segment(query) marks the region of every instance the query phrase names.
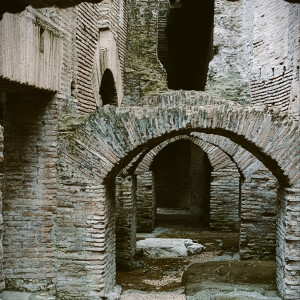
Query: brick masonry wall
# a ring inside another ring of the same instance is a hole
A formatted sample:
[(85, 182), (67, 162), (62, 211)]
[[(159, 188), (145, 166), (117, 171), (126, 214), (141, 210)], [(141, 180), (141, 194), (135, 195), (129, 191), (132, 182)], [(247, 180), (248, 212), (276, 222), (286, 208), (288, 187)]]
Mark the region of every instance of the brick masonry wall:
[(292, 4), (285, 1), (273, 0), (266, 3), (256, 0), (254, 0), (252, 5), (253, 23), (253, 44), (249, 44), (252, 49), (252, 70), (251, 87), (252, 103), (257, 104), (265, 104), (277, 107), (284, 111), (288, 110), (292, 113), (299, 115), (299, 91), (300, 81), (299, 77), (300, 53), (299, 39), (300, 35), (300, 27), (299, 23), (300, 9), (299, 4)]
[(98, 22), (99, 5), (97, 4), (82, 3), (76, 7), (77, 24), (76, 33), (76, 52), (78, 60), (78, 69), (76, 85), (77, 85), (77, 90), (78, 106), (79, 112), (88, 114), (95, 110), (96, 106), (96, 101), (92, 85), (92, 73), (97, 45), (99, 38), (99, 30), (97, 22)]
[(206, 154), (197, 144), (191, 143), (190, 146), (191, 151), (190, 164), (190, 184), (191, 188), (190, 205), (190, 211), (196, 214), (200, 214), (200, 222), (205, 225), (209, 225), (209, 210), (210, 192), (211, 184), (210, 186), (211, 174), (211, 166)]
[(3, 171), (4, 175), (3, 202), (4, 233), (3, 237), (4, 269), (6, 288), (12, 290), (47, 291), (53, 291), (56, 283), (55, 264), (55, 243), (53, 238), (54, 226), (54, 215), (56, 207), (56, 181), (57, 137), (57, 115), (56, 104), (51, 95), (38, 94), (34, 96), (24, 94), (8, 94), (5, 104), (4, 113), (4, 138), (5, 142), (4, 153), (5, 158)]
[(115, 1), (112, 1), (112, 4), (110, 12), (110, 27), (113, 34), (117, 42), (119, 56), (122, 75), (123, 77), (124, 75), (124, 67), (126, 48), (126, 41), (127, 27), (128, 19), (127, 4), (128, 0), (119, 0)]
[[(116, 261), (115, 220), (115, 181), (110, 181), (106, 184), (102, 184), (97, 172), (94, 173), (94, 177), (90, 176), (88, 169), (82, 168), (78, 169), (72, 163), (74, 156), (69, 156), (64, 152), (60, 152), (58, 172), (58, 186), (56, 220), (55, 234), (56, 244), (56, 268), (57, 278), (56, 293), (58, 298), (71, 300), (79, 298), (94, 299), (102, 299), (106, 294), (115, 284)], [(62, 133), (63, 136), (67, 133)]]
[(241, 259), (272, 259), (275, 257), (276, 239), (276, 220), (278, 212), (278, 199), (277, 192), (278, 188), (277, 181), (271, 173), (266, 168), (262, 168), (254, 173), (243, 182), (241, 192), (241, 217), (240, 240), (240, 253)]
[(213, 170), (211, 174), (210, 204), (210, 228), (217, 230), (231, 232), (237, 232), (239, 228), (240, 223), (239, 212), (239, 195), (240, 175), (235, 168), (225, 167), (217, 170)]
[[(237, 231), (239, 227), (239, 188), (240, 174), (237, 167), (225, 153), (216, 146), (200, 139), (186, 136), (178, 136), (162, 143), (147, 153), (140, 162), (137, 167), (137, 173), (142, 174), (148, 170), (157, 154), (167, 145), (179, 140), (191, 140), (193, 148), (197, 147), (197, 148), (201, 147), (203, 150), (202, 156), (197, 155), (196, 157), (201, 160), (205, 152), (212, 167), (211, 180), (210, 184), (210, 178), (206, 178), (205, 174), (196, 178), (191, 177), (193, 186), (200, 185), (200, 198), (203, 199), (209, 196), (205, 193), (210, 192), (210, 221), (207, 215), (205, 222), (210, 223), (211, 227), (217, 230), (230, 231)], [(192, 202), (191, 210), (199, 213), (199, 209), (203, 210), (202, 205), (199, 205), (201, 201), (198, 198), (195, 204), (193, 200)], [(149, 210), (148, 218), (143, 220), (143, 222), (147, 222), (150, 229), (153, 224), (146, 221), (151, 219), (151, 210)], [(204, 164), (202, 168), (197, 168), (193, 171), (201, 172), (200, 173), (204, 171)], [(150, 200), (146, 198), (147, 202), (146, 206), (151, 207)], [(205, 186), (210, 186), (210, 191), (206, 191)], [(195, 160), (191, 167), (196, 164)], [(138, 214), (138, 224), (140, 218)], [(203, 186), (201, 189), (201, 183)]]
[(128, 177), (117, 176), (116, 181), (116, 249), (116, 257), (117, 267), (126, 268), (131, 268), (133, 264), (136, 250), (136, 230), (137, 232), (136, 223), (137, 206), (136, 195), (136, 176), (126, 176)]
[[(281, 185), (295, 185), (300, 178), (296, 167), (299, 160), (298, 149), (299, 128), (297, 122), (287, 115), (278, 114), (263, 107), (244, 107), (206, 98), (205, 93), (185, 92), (174, 92), (160, 95), (157, 100), (161, 104), (157, 107), (109, 108), (101, 109), (92, 116), (81, 125), (73, 128), (74, 132), (66, 133), (67, 128), (71, 129), (67, 123), (60, 127), (61, 132), (59, 152), (60, 180), (59, 193), (63, 190), (66, 194), (59, 197), (62, 202), (73, 200), (76, 195), (76, 200), (70, 210), (70, 217), (67, 224), (71, 226), (70, 231), (66, 236), (57, 237), (58, 241), (69, 244), (69, 248), (77, 251), (66, 251), (67, 248), (59, 249), (59, 263), (63, 266), (58, 271), (59, 276), (64, 275), (71, 282), (78, 273), (69, 274), (63, 268), (65, 261), (69, 260), (68, 271), (83, 262), (80, 253), (85, 255), (82, 277), (78, 277), (76, 282), (78, 286), (70, 286), (73, 295), (91, 295), (90, 300), (94, 298), (115, 285), (113, 269), (109, 268), (110, 274), (106, 273), (107, 261), (112, 265), (114, 249), (113, 234), (108, 234), (114, 230), (111, 215), (112, 207), (104, 192), (100, 188), (103, 182), (115, 177), (144, 147), (153, 147), (158, 143), (179, 134), (188, 134), (194, 131), (204, 131), (208, 133), (222, 134), (234, 140), (260, 158), (276, 175)], [(107, 248), (95, 247), (90, 248), (90, 244), (85, 239), (90, 237), (91, 226), (86, 224), (87, 216), (93, 216), (98, 209), (103, 213), (103, 228), (97, 231)], [(290, 293), (300, 287), (296, 282), (292, 288), (286, 284), (291, 280), (298, 281), (298, 276), (292, 269), (297, 267), (297, 253), (295, 259), (286, 261), (286, 267), (278, 279), (283, 287), (281, 293)], [(281, 261), (289, 252), (296, 253), (297, 245), (288, 239), (281, 239), (282, 246)], [(284, 223), (285, 236), (291, 235), (297, 239), (296, 225), (288, 226)], [(297, 214), (288, 213), (288, 221), (296, 222)], [(95, 191), (100, 191), (98, 195), (92, 194), (92, 186)], [(73, 226), (73, 218), (77, 219), (77, 227)], [(63, 233), (62, 227), (57, 230), (59, 234)], [(85, 284), (79, 288), (80, 282)], [(117, 122), (118, 129), (114, 130)], [(289, 202), (288, 207), (293, 207)], [(285, 212), (281, 210), (280, 214)]]
[(150, 171), (146, 171), (137, 174), (137, 232), (151, 232), (155, 229), (156, 209), (156, 205), (154, 188), (155, 190), (153, 173)]
[(2, 299), (2, 293), (5, 287), (5, 284), (3, 270), (3, 226), (4, 226), (2, 210), (3, 206), (2, 192), (3, 186), (3, 176), (2, 171), (3, 173), (2, 166), (3, 160), (4, 140), (4, 130), (3, 126), (0, 125), (0, 164), (1, 168), (0, 177), (0, 299)]

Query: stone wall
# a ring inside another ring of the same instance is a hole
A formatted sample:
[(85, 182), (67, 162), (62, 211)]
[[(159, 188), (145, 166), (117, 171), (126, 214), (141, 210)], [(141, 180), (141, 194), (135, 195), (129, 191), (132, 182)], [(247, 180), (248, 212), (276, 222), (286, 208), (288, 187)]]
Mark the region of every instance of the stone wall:
[(245, 45), (246, 38), (243, 33), (244, 27), (247, 28), (247, 24), (244, 24), (243, 19), (243, 6), (242, 1), (215, 0), (215, 8), (213, 44), (213, 58), (210, 63), (207, 79), (206, 91), (213, 93), (216, 93), (229, 100), (235, 101), (243, 105), (248, 105), (250, 102), (250, 94), (249, 77), (247, 69), (247, 56)]
[(88, 114), (96, 109), (96, 97), (94, 94), (92, 83), (92, 73), (95, 60), (95, 55), (99, 38), (99, 30), (98, 26), (99, 12), (99, 5), (97, 4), (82, 3), (76, 7), (76, 17), (77, 21), (76, 36), (76, 53), (78, 61), (77, 70), (77, 78), (75, 82), (77, 91), (78, 108), (79, 112)]
[(155, 229), (156, 213), (156, 205), (154, 189), (155, 191), (155, 185), (152, 171), (145, 171), (137, 174), (137, 232), (151, 232)]
[[(188, 136), (178, 136), (162, 143), (143, 156), (137, 168), (137, 173), (142, 174), (149, 169), (154, 159), (165, 146), (177, 141), (182, 140), (188, 140), (192, 142), (192, 147), (201, 147), (203, 154), (207, 155), (212, 168), (210, 177), (210, 172), (201, 175), (194, 184), (195, 185), (211, 186), (208, 191), (203, 188), (200, 192), (200, 198), (202, 199), (197, 199), (197, 203), (191, 202), (191, 211), (203, 215), (203, 207), (199, 203), (207, 197), (210, 197), (210, 215), (207, 215), (205, 221), (206, 225), (210, 224), (211, 228), (216, 230), (231, 231), (237, 231), (239, 227), (239, 194), (240, 174), (236, 166), (226, 154), (219, 148), (209, 143), (197, 138), (196, 139)], [(152, 220), (150, 211), (149, 209), (148, 219)], [(211, 195), (201, 194), (202, 193), (209, 192)], [(150, 207), (152, 205), (148, 202), (146, 205)], [(197, 165), (195, 160), (192, 165)], [(196, 179), (191, 177), (191, 182)], [(146, 198), (145, 200), (150, 201), (152, 199)], [(151, 222), (148, 227), (151, 228)], [(138, 216), (138, 224), (139, 222), (139, 214)], [(202, 172), (203, 168), (199, 171)]]
[(23, 92), (19, 94), (7, 94), (4, 109), (4, 154), (5, 158), (3, 169), (4, 176), (3, 197), (3, 204), (4, 232), (3, 239), (4, 269), (6, 288), (10, 290), (53, 291), (56, 283), (55, 262), (55, 249), (54, 230), (56, 203), (56, 174), (57, 144), (57, 112), (56, 105), (52, 95), (39, 93), (34, 96)]
[[(72, 189), (77, 189), (77, 204), (91, 196), (95, 205), (103, 204), (102, 209), (104, 213), (104, 228), (98, 232), (109, 249), (98, 250), (99, 255), (104, 256), (103, 261), (105, 265), (107, 260), (111, 263), (114, 243), (112, 241), (113, 235), (107, 232), (113, 232), (113, 225), (111, 215), (111, 208), (107, 211), (106, 195), (100, 192), (98, 198), (93, 195), (86, 189), (84, 193), (80, 191), (78, 180), (83, 181), (89, 179), (92, 185), (101, 185), (101, 180), (112, 178), (146, 147), (150, 149), (162, 141), (177, 135), (188, 134), (194, 131), (204, 131), (208, 133), (216, 133), (229, 137), (260, 158), (272, 171), (277, 177), (282, 186), (295, 184), (300, 178), (296, 167), (299, 156), (297, 152), (299, 133), (297, 122), (288, 116), (278, 115), (262, 107), (241, 108), (241, 106), (221, 103), (213, 105), (207, 105), (203, 93), (177, 92), (171, 94), (161, 95), (161, 98), (166, 98), (164, 102), (170, 104), (156, 107), (113, 108), (100, 110), (66, 137), (62, 136), (60, 144), (60, 161), (61, 171), (60, 182), (64, 184), (64, 188), (67, 194), (61, 199), (72, 198)], [(114, 274), (112, 268), (110, 275), (106, 271), (106, 265), (102, 274), (96, 270), (98, 266), (90, 264), (95, 253), (89, 250), (83, 241), (88, 235), (90, 227), (72, 227), (72, 231), (61, 240), (64, 241), (68, 239), (69, 247), (80, 246), (76, 253), (84, 251), (86, 259), (85, 263), (88, 267), (84, 276), (76, 282), (90, 282), (81, 289), (72, 285), (73, 295), (99, 293), (112, 287), (114, 283)], [(294, 283), (299, 279), (293, 270), (297, 267), (298, 254), (294, 254), (296, 259), (285, 261), (286, 266), (284, 272), (279, 273), (278, 281), (281, 288), (281, 294), (290, 293), (299, 289), (296, 282), (292, 287), (288, 284), (292, 279)], [(297, 245), (294, 241), (287, 239), (279, 239), (282, 244), (282, 250), (278, 259), (283, 260), (288, 253), (297, 253)], [(296, 215), (288, 214), (288, 220), (292, 221), (291, 226), (283, 223), (284, 236), (291, 235), (297, 239), (295, 220)], [(88, 215), (96, 214), (91, 206), (84, 209), (72, 209), (72, 216), (77, 215), (79, 220), (85, 221)], [(82, 260), (74, 255), (72, 264), (68, 265), (69, 269), (75, 266)], [(188, 105), (190, 99), (191, 103), (195, 103), (203, 96), (201, 105)], [(67, 256), (61, 256), (60, 261), (67, 258), (72, 259), (72, 254), (67, 252)], [(95, 284), (99, 281), (103, 281), (103, 287)], [(71, 280), (74, 275), (68, 274), (67, 279)], [(113, 129), (118, 121), (118, 131)], [(64, 270), (59, 270), (57, 274), (62, 275)], [(279, 214), (286, 213), (280, 208)], [(70, 174), (67, 181), (66, 174)], [(68, 184), (69, 179), (73, 185)]]
[(121, 176), (117, 176), (116, 181), (116, 259), (117, 267), (124, 268), (131, 268), (133, 264), (136, 250), (136, 230), (137, 232), (136, 223), (137, 206), (136, 191), (136, 180), (135, 176), (129, 176), (125, 177)]
[(265, 104), (278, 107), (284, 111), (289, 109), (292, 112), (299, 115), (299, 89), (300, 83), (299, 79), (300, 51), (299, 41), (300, 33), (299, 19), (300, 13), (300, 9), (299, 4), (292, 4), (285, 1), (275, 0), (268, 1), (268, 3), (264, 3), (258, 0), (253, 0), (252, 8), (253, 20), (252, 27), (253, 25), (253, 42), (249, 47), (253, 47), (252, 52), (252, 71), (251, 85), (252, 103), (259, 104)]
[(0, 125), (0, 164), (1, 168), (0, 175), (0, 299), (2, 299), (2, 293), (5, 287), (5, 283), (3, 271), (3, 231), (4, 227), (3, 216), (2, 212), (3, 206), (2, 192), (3, 184), (3, 174), (2, 165), (3, 161), (4, 139), (4, 130), (3, 126)]
[(158, 59), (157, 54), (157, 35), (158, 13), (159, 0), (136, 0), (138, 1), (128, 0), (127, 2), (128, 16), (128, 25), (125, 62), (124, 87), (124, 105), (137, 105), (141, 104), (141, 99), (154, 93), (165, 90), (167, 89), (166, 74), (164, 69)]
[(210, 228), (217, 230), (231, 232), (236, 232), (239, 230), (240, 220), (239, 212), (240, 174), (236, 171), (236, 167), (234, 166), (226, 166), (217, 170), (213, 170), (211, 174), (210, 204)]
[(240, 255), (241, 259), (265, 259), (269, 260), (274, 259), (276, 246), (276, 219), (278, 215), (278, 197), (277, 192), (278, 188), (276, 179), (273, 176), (265, 167), (255, 172), (243, 182), (241, 190), (241, 217), (240, 240)]

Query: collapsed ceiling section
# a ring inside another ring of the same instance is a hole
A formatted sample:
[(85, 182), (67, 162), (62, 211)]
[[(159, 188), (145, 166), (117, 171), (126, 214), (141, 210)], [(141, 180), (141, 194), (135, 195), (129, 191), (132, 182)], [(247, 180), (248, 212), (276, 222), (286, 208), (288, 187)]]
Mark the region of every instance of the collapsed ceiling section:
[(41, 8), (55, 6), (62, 8), (70, 7), (74, 6), (83, 2), (98, 3), (99, 3), (103, 0), (1, 0), (0, 9), (0, 19), (5, 12), (18, 13), (24, 10), (26, 7), (30, 5), (36, 8)]

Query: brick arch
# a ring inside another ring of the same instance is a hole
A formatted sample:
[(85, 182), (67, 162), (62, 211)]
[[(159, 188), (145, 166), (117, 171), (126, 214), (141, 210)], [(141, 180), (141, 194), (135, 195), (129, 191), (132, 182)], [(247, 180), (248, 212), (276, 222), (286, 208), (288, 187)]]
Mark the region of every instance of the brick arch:
[[(240, 179), (243, 175), (234, 161), (231, 160), (229, 156), (218, 147), (196, 137), (188, 136), (177, 136), (161, 143), (142, 157), (135, 171), (137, 178), (138, 185), (137, 194), (137, 220), (138, 230), (142, 232), (152, 231), (155, 227), (156, 211), (153, 199), (149, 193), (149, 182), (153, 182), (154, 178), (151, 169), (152, 164), (156, 156), (169, 145), (180, 140), (185, 140), (189, 141), (204, 151), (211, 165), (210, 196), (210, 202), (211, 206), (210, 213), (210, 226), (216, 230), (231, 231), (237, 231), (239, 227), (239, 205), (240, 197), (239, 193), (240, 189)], [(194, 203), (194, 208), (197, 208), (197, 203)], [(193, 207), (189, 208), (193, 211)], [(222, 184), (222, 189), (219, 188)]]
[(236, 163), (229, 158), (228, 155), (219, 148), (213, 145), (206, 141), (200, 140), (199, 138), (184, 135), (182, 136), (177, 136), (170, 139), (161, 143), (147, 153), (138, 165), (136, 169), (136, 173), (143, 171), (149, 171), (150, 168), (155, 156), (167, 146), (177, 141), (182, 140), (187, 140), (191, 142), (202, 149), (207, 155), (213, 169), (217, 170), (225, 166), (229, 166), (240, 171)]
[[(67, 233), (63, 230), (66, 213), (63, 209), (57, 211), (56, 226), (56, 241), (61, 244), (57, 251), (57, 274), (72, 281), (72, 268), (75, 260), (82, 261), (67, 250), (73, 247), (79, 253), (84, 253), (85, 264), (89, 266), (80, 280), (74, 276), (74, 282), (81, 282), (80, 287), (72, 286), (72, 295), (97, 299), (113, 288), (115, 281), (114, 257), (115, 249), (109, 245), (114, 245), (114, 217), (113, 194), (109, 184), (120, 170), (142, 151), (174, 136), (188, 134), (192, 132), (200, 132), (225, 136), (250, 152), (263, 162), (277, 178), (282, 187), (278, 221), (277, 240), (279, 245), (277, 251), (277, 270), (278, 288), (282, 296), (288, 299), (296, 299), (300, 289), (299, 276), (293, 272), (299, 260), (298, 244), (299, 236), (297, 229), (299, 213), (296, 208), (300, 199), (299, 148), (300, 132), (298, 122), (287, 115), (268, 110), (264, 107), (243, 107), (210, 97), (203, 93), (178, 91), (159, 95), (151, 100), (157, 103), (157, 107), (135, 107), (113, 108), (109, 106), (99, 110), (81, 125), (73, 127), (67, 122), (60, 125), (61, 134), (59, 144), (58, 183), (58, 202), (60, 206), (71, 207)], [(70, 260), (69, 271), (58, 267)], [(63, 292), (61, 287), (57, 287), (58, 295)], [(68, 241), (65, 246), (62, 241)]]
[[(100, 110), (68, 137), (69, 149), (65, 152), (74, 151), (85, 158), (84, 162), (94, 166), (105, 165), (101, 170), (99, 176), (104, 179), (116, 173), (144, 148), (151, 147), (157, 143), (177, 135), (188, 134), (195, 131), (224, 136), (246, 149), (264, 163), (278, 179), (281, 184), (288, 186), (299, 184), (300, 180), (299, 167), (300, 156), (298, 151), (300, 136), (298, 121), (291, 118), (284, 114), (277, 114), (264, 107), (248, 107), (244, 108), (238, 105), (232, 106), (224, 104), (200, 105), (191, 105), (186, 100), (177, 108), (175, 100), (172, 105), (158, 107), (142, 107), (120, 108), (115, 110), (111, 108)], [(89, 146), (97, 152), (87, 151), (85, 146)], [(166, 94), (167, 101), (171, 99), (170, 94)], [(181, 97), (189, 97), (182, 93)], [(89, 156), (83, 153), (89, 152)], [(199, 101), (204, 100), (199, 97)]]
[[(272, 174), (257, 158), (247, 151), (227, 138), (221, 136), (217, 136), (200, 133), (191, 133), (191, 136), (177, 136), (161, 143), (150, 151), (145, 155), (141, 154), (139, 158), (129, 166), (129, 170), (134, 167), (134, 163), (139, 163), (136, 170), (139, 186), (141, 190), (137, 190), (137, 213), (138, 229), (142, 232), (152, 231), (154, 226), (156, 211), (152, 209), (153, 205), (149, 205), (152, 197), (149, 191), (150, 184), (153, 180), (152, 173), (148, 171), (156, 155), (169, 144), (175, 141), (182, 139), (190, 140), (203, 149), (207, 154), (213, 168), (214, 177), (217, 181), (217, 185), (210, 188), (213, 204), (219, 203), (219, 199), (222, 199), (220, 205), (213, 205), (212, 217), (211, 224), (212, 228), (225, 230), (234, 229), (234, 226), (229, 227), (226, 219), (227, 215), (220, 217), (223, 211), (231, 213), (231, 221), (235, 218), (233, 206), (238, 204), (243, 221), (240, 224), (241, 241), (240, 254), (242, 258), (250, 259), (259, 259), (265, 255), (274, 256), (276, 225), (276, 218), (277, 180)], [(240, 187), (235, 188), (231, 185), (233, 178), (236, 178), (237, 174), (231, 171), (233, 163), (239, 171), (241, 176)], [(226, 174), (225, 179), (219, 178), (218, 173), (219, 169), (223, 169), (221, 174)], [(219, 184), (219, 180), (222, 185), (228, 187), (223, 191), (218, 189)], [(238, 200), (234, 201), (234, 194), (239, 191)], [(256, 214), (248, 214), (251, 209), (256, 210)], [(266, 212), (270, 215), (267, 219), (263, 217)], [(231, 179), (227, 182), (228, 175)], [(253, 227), (248, 226), (253, 223)], [(266, 235), (269, 239), (264, 239)], [(225, 169), (230, 168), (229, 172)], [(228, 195), (228, 191), (232, 197)]]

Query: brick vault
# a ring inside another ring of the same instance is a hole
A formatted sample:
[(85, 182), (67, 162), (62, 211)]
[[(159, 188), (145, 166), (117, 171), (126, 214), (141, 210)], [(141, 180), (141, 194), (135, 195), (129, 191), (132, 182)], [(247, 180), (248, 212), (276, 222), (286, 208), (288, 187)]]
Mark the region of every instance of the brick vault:
[[(107, 299), (116, 286), (116, 264), (132, 265), (136, 255), (136, 231), (152, 232), (156, 217), (155, 189), (159, 168), (156, 160), (164, 151), (181, 143), (190, 153), (185, 157), (190, 165), (189, 173), (198, 180), (196, 185), (192, 180), (190, 189), (202, 189), (197, 199), (190, 196), (182, 206), (187, 205), (201, 217), (200, 203), (209, 202), (209, 217), (205, 221), (211, 229), (239, 232), (239, 251), (241, 259), (262, 259), (266, 256), (276, 259), (277, 287), (282, 299), (300, 299), (300, 236), (299, 225), (300, 187), (299, 70), (300, 50), (299, 3), (280, 0), (272, 0), (267, 3), (256, 0), (229, 1), (223, 0), (209, 1), (209, 24), (192, 22), (193, 35), (200, 26), (207, 47), (190, 52), (172, 33), (172, 47), (167, 40), (171, 30), (181, 30), (180, 19), (196, 18), (195, 9), (187, 9), (190, 1), (142, 0), (103, 0), (90, 3), (78, 1), (16, 1), (15, 6), (5, 1), (1, 3), (0, 40), (0, 100), (1, 205), (0, 288), (5, 297), (7, 291), (25, 293), (48, 293), (50, 299)], [(175, 78), (184, 78), (188, 87), (192, 76), (199, 76), (193, 88), (205, 91), (168, 89), (169, 80), (178, 60), (195, 59), (199, 53), (201, 64), (185, 77), (190, 68), (182, 64)], [(204, 168), (197, 168), (190, 162), (195, 156)], [(173, 45), (183, 48), (171, 59)]]

